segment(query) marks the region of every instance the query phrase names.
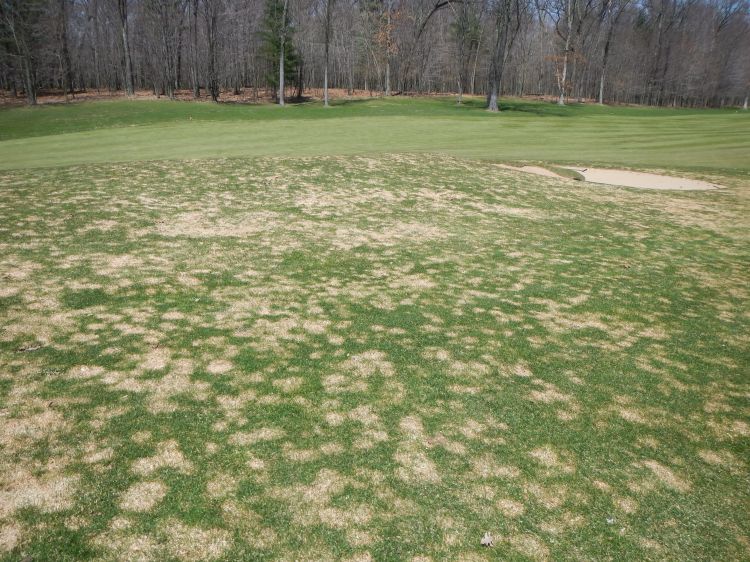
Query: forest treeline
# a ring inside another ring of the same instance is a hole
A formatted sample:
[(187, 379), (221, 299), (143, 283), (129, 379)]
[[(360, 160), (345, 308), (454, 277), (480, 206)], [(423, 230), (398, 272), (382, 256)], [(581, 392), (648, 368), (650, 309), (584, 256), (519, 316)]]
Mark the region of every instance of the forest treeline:
[(750, 2), (746, 0), (0, 0), (0, 87), (35, 104), (39, 92), (56, 88), (72, 95), (85, 90), (149, 90), (174, 98), (176, 90), (192, 90), (194, 97), (207, 96), (219, 101), (223, 92), (250, 92), (256, 97), (270, 94), (280, 103), (291, 97), (303, 98), (306, 88), (323, 89), (327, 101), (328, 89), (363, 90), (390, 95), (401, 93), (459, 93), (485, 95), (489, 109), (496, 110), (499, 95), (554, 95), (560, 104), (572, 99), (592, 99), (601, 102), (681, 106), (747, 105), (750, 91)]

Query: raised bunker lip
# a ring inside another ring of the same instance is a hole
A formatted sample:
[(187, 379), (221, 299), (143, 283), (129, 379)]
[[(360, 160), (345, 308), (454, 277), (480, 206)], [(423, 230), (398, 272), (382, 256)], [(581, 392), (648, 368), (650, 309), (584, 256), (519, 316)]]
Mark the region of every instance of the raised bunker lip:
[(655, 190), (697, 191), (721, 189), (719, 185), (699, 180), (651, 173), (617, 169), (597, 168), (565, 167), (581, 174), (586, 182), (624, 187)]

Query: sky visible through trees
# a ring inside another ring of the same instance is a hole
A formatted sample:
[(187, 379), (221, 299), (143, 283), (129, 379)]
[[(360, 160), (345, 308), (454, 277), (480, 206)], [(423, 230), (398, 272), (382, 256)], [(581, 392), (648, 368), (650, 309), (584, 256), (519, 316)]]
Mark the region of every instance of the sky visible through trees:
[[(745, 106), (750, 92), (750, 3), (747, 0), (0, 0), (0, 89), (35, 103), (38, 93), (56, 89), (71, 95), (84, 90), (117, 91), (152, 90), (155, 94), (175, 97), (178, 90), (189, 90), (196, 96), (221, 101), (222, 92), (250, 93), (251, 97), (270, 96), (281, 102), (283, 98), (302, 98), (310, 88), (328, 88), (396, 95), (401, 93), (454, 93), (487, 95), (488, 108), (496, 110), (498, 96), (549, 95), (561, 103), (582, 99), (611, 103), (639, 103), (666, 106)], [(286, 86), (281, 100), (279, 82)]]

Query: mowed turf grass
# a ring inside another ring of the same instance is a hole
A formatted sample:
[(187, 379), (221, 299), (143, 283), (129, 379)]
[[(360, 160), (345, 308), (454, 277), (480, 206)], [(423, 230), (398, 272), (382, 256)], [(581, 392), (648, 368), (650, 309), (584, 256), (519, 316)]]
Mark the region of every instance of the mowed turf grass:
[[(104, 103), (1, 111), (0, 192), (0, 560), (742, 560), (750, 557), (750, 454), (748, 164), (740, 156), (747, 119), (739, 114), (527, 105), (497, 116), (428, 100), (381, 102), (332, 108), (352, 115), (339, 119), (314, 106), (288, 108), (291, 119), (274, 109), (158, 102)], [(622, 135), (617, 146), (594, 146), (604, 163), (659, 168), (720, 182), (726, 189), (701, 192), (642, 191), (515, 173), (490, 161), (539, 160), (527, 128), (539, 129), (539, 150), (557, 151), (555, 161), (618, 124), (635, 137), (653, 116), (653, 135), (698, 154), (699, 139), (678, 130), (725, 130), (702, 148), (717, 158), (689, 161), (654, 140), (651, 150), (638, 149)], [(350, 155), (344, 139), (331, 146), (331, 154), (268, 156), (260, 142), (222, 159), (198, 132), (233, 129), (252, 144), (248, 129), (289, 131), (273, 150), (294, 152), (296, 137), (337, 127), (352, 143), (378, 123), (401, 123), (404, 139), (430, 120), (405, 114), (411, 102), (416, 113), (445, 112), (441, 119), (465, 131), (461, 157), (441, 146), (391, 154), (385, 140), (367, 155)], [(552, 135), (578, 130), (568, 144), (546, 148), (546, 122)], [(513, 120), (526, 152), (498, 133)], [(150, 154), (114, 139), (152, 137)], [(75, 150), (67, 143), (84, 138), (102, 151)], [(192, 153), (182, 154), (171, 143), (177, 129)], [(485, 126), (496, 141), (470, 135)], [(479, 545), (484, 532), (493, 534), (494, 547)]]
[(426, 99), (403, 98), (339, 101), (327, 109), (316, 103), (285, 107), (157, 101), (115, 101), (0, 110), (0, 169), (163, 159), (308, 155), (367, 154), (395, 152), (436, 152), (449, 155), (492, 160), (544, 161), (553, 163), (615, 166), (678, 168), (697, 171), (734, 170), (750, 174), (750, 113), (732, 109), (707, 111), (617, 107), (578, 104), (562, 107), (546, 103), (512, 100), (504, 103), (500, 114), (485, 112), (480, 98), (471, 98), (459, 107), (452, 96)]

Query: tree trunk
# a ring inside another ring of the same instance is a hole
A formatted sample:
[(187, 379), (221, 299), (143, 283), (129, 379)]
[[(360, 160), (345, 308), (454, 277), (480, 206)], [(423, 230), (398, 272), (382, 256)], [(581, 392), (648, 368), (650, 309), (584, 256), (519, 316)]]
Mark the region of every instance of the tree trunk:
[(563, 57), (563, 65), (559, 82), (559, 94), (558, 105), (565, 105), (565, 98), (568, 63), (571, 39), (572, 31), (572, 0), (568, 0), (566, 13), (567, 23), (567, 27), (564, 52)]
[(391, 28), (390, 30), (391, 22), (391, 11), (390, 0), (388, 0), (387, 11), (387, 27), (386, 50), (385, 86), (385, 96), (390, 96), (391, 94), (390, 74), (391, 66)]
[(284, 80), (284, 45), (283, 40), (280, 45), (279, 66), (279, 74), (278, 97), (278, 103), (281, 107), (285, 105), (284, 94), (284, 87), (285, 89)]
[(26, 55), (23, 60), (24, 74), (24, 88), (26, 92), (27, 101), (29, 105), (37, 105), (37, 99), (36, 84), (34, 78), (34, 74), (31, 68), (30, 56)]
[(92, 31), (93, 40), (92, 43), (94, 64), (95, 82), (97, 93), (101, 88), (101, 76), (99, 50), (99, 34), (98, 11), (98, 4), (97, 0), (94, 0), (91, 5), (93, 13), (89, 15), (93, 30)]
[(609, 29), (606, 42), (603, 49), (602, 68), (600, 77), (599, 92), (599, 96), (598, 103), (603, 106), (603, 97), (604, 87), (609, 55), (609, 51), (612, 34), (613, 26), (612, 24)]
[(748, 99), (750, 96), (746, 95), (744, 99), (743, 110), (747, 111), (748, 109)]
[(493, 79), (492, 81), (488, 98), (488, 110), (491, 112), (499, 112), (498, 103), (498, 88), (496, 83)]
[(73, 87), (72, 68), (68, 44), (67, 31), (67, 0), (59, 0), (59, 12), (58, 16), (60, 20), (59, 22), (60, 44), (60, 58), (62, 78), (64, 94), (67, 102), (67, 94), (73, 92)]
[(176, 58), (175, 79), (174, 86), (175, 90), (179, 90), (182, 82), (182, 57), (183, 31), (183, 27), (181, 23), (178, 28), (178, 36)]
[(218, 18), (216, 0), (204, 0), (206, 28), (206, 32), (208, 47), (208, 68), (207, 85), (213, 102), (218, 102), (220, 92), (219, 89), (219, 84), (216, 67), (217, 63), (216, 58), (217, 20)]
[(285, 106), (285, 101), (284, 97), (285, 93), (284, 75), (285, 51), (286, 19), (288, 0), (284, 1), (282, 16), (282, 21), (280, 35), (279, 64), (278, 102), (280, 106)]
[(129, 97), (134, 95), (134, 90), (132, 68), (132, 63), (129, 44), (127, 0), (118, 0), (119, 16), (120, 14), (121, 31), (122, 45), (124, 54), (125, 80), (126, 93)]
[(513, 6), (511, 0), (502, 0), (495, 9), (499, 10), (495, 13), (495, 44), (491, 53), (489, 80), (489, 90), (487, 98), (487, 107), (489, 111), (494, 112), (499, 111), (498, 102), (498, 97), (506, 62), (517, 32), (520, 27), (511, 28), (511, 22)]
[(328, 82), (329, 74), (329, 50), (330, 42), (332, 6), (333, 0), (326, 0), (325, 28), (324, 64), (324, 106), (328, 108), (329, 104)]
[(197, 31), (198, 23), (198, 0), (192, 0), (191, 9), (191, 80), (194, 100), (200, 98), (200, 87), (198, 79), (198, 35)]
[(303, 75), (304, 67), (304, 59), (300, 59), (300, 61), (297, 70), (297, 93), (295, 97), (296, 99), (301, 101), (303, 96), (304, 82), (304, 73)]

